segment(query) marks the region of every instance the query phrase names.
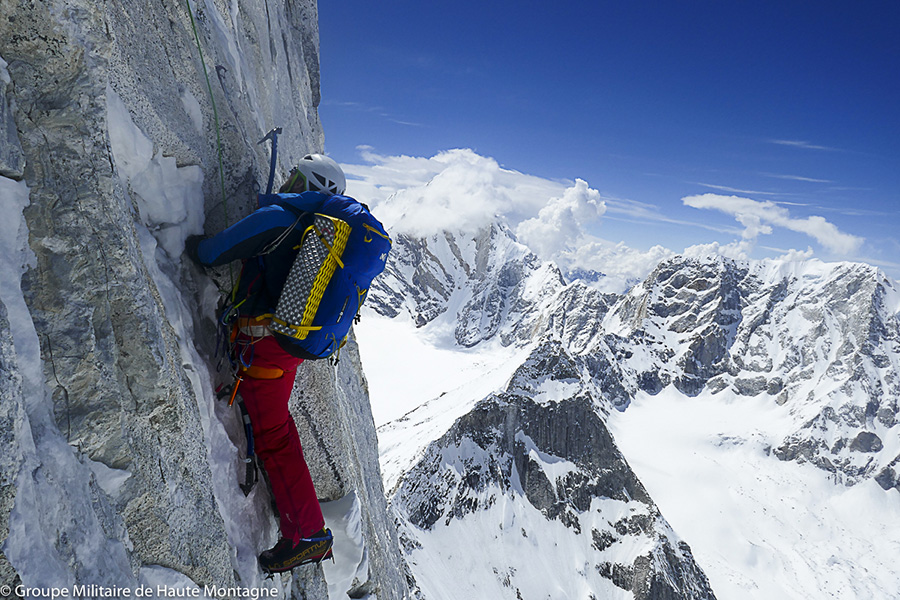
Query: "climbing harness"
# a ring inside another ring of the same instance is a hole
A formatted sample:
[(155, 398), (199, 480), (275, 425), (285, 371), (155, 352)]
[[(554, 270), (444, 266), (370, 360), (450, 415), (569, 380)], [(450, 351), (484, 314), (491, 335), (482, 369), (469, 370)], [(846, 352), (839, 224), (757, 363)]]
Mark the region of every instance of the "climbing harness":
[[(228, 405), (232, 406), (236, 403), (241, 415), (247, 444), (245, 458), (246, 469), (244, 481), (240, 486), (246, 497), (258, 481), (258, 461), (255, 454), (253, 430), (250, 417), (239, 391), (239, 387), (245, 377), (257, 379), (276, 379), (284, 376), (284, 371), (278, 368), (253, 365), (253, 350), (254, 344), (265, 337), (273, 335), (268, 328), (270, 319), (263, 317), (235, 317), (227, 321), (229, 341), (225, 347), (234, 377), (231, 386), (221, 386), (217, 393), (220, 398), (229, 397)], [(220, 320), (220, 330), (226, 325), (226, 320)]]

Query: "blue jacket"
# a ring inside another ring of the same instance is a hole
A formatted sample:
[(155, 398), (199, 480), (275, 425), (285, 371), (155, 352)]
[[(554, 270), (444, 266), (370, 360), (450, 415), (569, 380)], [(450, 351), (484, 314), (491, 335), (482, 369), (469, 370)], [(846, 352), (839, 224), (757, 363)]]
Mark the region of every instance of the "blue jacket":
[[(299, 194), (259, 194), (259, 208), (252, 213), (216, 235), (202, 240), (197, 247), (195, 259), (206, 266), (220, 266), (235, 260), (245, 260), (235, 296), (235, 302), (245, 301), (238, 310), (243, 316), (254, 316), (273, 313), (302, 239), (303, 233), (312, 222), (313, 212), (339, 217), (349, 213), (368, 212), (366, 207), (350, 197), (310, 191)], [(263, 251), (290, 228), (290, 232), (270, 253), (259, 256)], [(298, 215), (280, 204), (287, 204), (309, 214), (298, 219)]]

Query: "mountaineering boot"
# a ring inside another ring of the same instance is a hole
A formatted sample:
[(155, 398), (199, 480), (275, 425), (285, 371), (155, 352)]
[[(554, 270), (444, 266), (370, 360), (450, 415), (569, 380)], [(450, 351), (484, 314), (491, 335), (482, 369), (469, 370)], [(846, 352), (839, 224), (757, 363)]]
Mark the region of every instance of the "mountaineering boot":
[(267, 573), (273, 573), (287, 571), (302, 565), (312, 563), (318, 563), (327, 558), (333, 558), (331, 549), (333, 544), (333, 537), (331, 531), (324, 528), (308, 538), (302, 538), (295, 547), (289, 538), (281, 538), (274, 547), (261, 553), (259, 557), (259, 563), (262, 570)]

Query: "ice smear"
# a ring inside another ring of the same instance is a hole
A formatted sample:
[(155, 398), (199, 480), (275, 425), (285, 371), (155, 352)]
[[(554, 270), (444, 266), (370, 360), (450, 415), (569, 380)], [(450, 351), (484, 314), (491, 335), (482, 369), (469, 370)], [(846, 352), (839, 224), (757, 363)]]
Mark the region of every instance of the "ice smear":
[(8, 67), (8, 63), (0, 57), (0, 81), (7, 84), (11, 83), (11, 79), (8, 72), (7, 67)]
[(196, 97), (191, 92), (185, 88), (180, 89), (180, 98), (184, 107), (185, 111), (191, 119), (192, 122), (198, 133), (204, 134), (202, 109), (200, 104)]
[(203, 233), (203, 195), (202, 191), (203, 173), (199, 166), (178, 167), (174, 158), (153, 153), (153, 144), (133, 122), (122, 100), (109, 86), (107, 92), (108, 122), (111, 149), (120, 175), (137, 201), (141, 224), (151, 230), (164, 251), (173, 259), (181, 255), (184, 248), (184, 240), (187, 235)]
[[(238, 452), (227, 433), (221, 420), (235, 419), (237, 415), (222, 406), (218, 415), (210, 371), (194, 346), (193, 315), (197, 308), (186, 305), (180, 268), (184, 239), (188, 234), (202, 231), (203, 202), (201, 173), (198, 167), (177, 168), (171, 160), (153, 156), (151, 142), (134, 124), (124, 104), (109, 90), (109, 123), (114, 161), (124, 184), (134, 192), (141, 210), (140, 221), (135, 224), (145, 265), (160, 294), (167, 319), (178, 337), (182, 363), (198, 403), (212, 474), (213, 490), (233, 552), (232, 561), (242, 586), (263, 585), (257, 562), (257, 553), (273, 544), (277, 535), (270, 514), (267, 495), (257, 486), (247, 499), (236, 484), (244, 475), (237, 472)], [(201, 290), (201, 295), (208, 296), (208, 290)]]
[(320, 504), (327, 526), (332, 532), (334, 539), (333, 551), (335, 560), (322, 562), (330, 600), (338, 600), (347, 598), (347, 593), (355, 585), (368, 580), (368, 555), (362, 532), (363, 523), (360, 503), (355, 491), (338, 500)]
[(113, 498), (118, 498), (122, 486), (132, 474), (129, 471), (111, 468), (100, 462), (86, 459), (87, 465), (92, 471), (97, 483), (106, 494)]

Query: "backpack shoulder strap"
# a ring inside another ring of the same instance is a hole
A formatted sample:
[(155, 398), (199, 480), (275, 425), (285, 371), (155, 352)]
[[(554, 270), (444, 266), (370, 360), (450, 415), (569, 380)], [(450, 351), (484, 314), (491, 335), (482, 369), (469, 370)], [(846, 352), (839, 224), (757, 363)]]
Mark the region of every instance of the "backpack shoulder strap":
[(272, 203), (294, 214), (296, 217), (292, 224), (260, 252), (257, 256), (263, 256), (269, 254), (279, 247), (282, 242), (287, 238), (305, 216), (313, 214), (307, 211), (304, 211), (284, 201), (277, 201)]

